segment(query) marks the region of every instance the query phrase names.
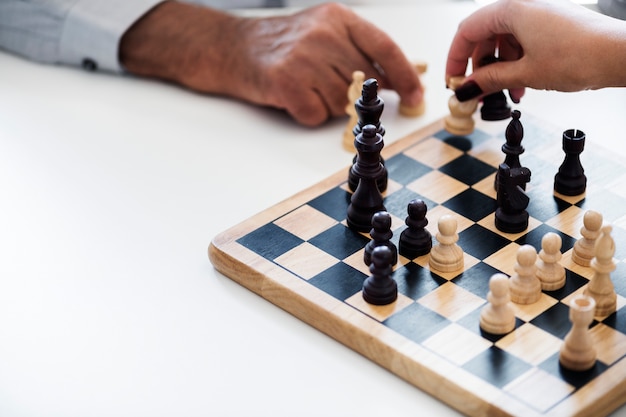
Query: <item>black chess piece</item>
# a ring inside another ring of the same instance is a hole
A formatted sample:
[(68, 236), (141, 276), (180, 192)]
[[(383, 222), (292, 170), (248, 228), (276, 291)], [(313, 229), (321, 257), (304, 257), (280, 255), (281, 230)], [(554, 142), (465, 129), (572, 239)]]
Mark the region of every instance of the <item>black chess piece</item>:
[(370, 78), (363, 83), (362, 94), (355, 103), (355, 107), (358, 117), (358, 122), (352, 131), (355, 137), (361, 132), (363, 127), (369, 124), (374, 125), (376, 128), (377, 133), (384, 137), (385, 133), (385, 129), (381, 122), (381, 118), (384, 108), (384, 100), (378, 96), (378, 81), (374, 78)]
[[(355, 103), (355, 107), (358, 118), (358, 122), (353, 129), (353, 133), (355, 137), (362, 132), (363, 127), (367, 125), (375, 125), (377, 133), (381, 135), (381, 137), (385, 135), (385, 129), (380, 120), (384, 107), (384, 100), (378, 96), (378, 83), (375, 78), (371, 78), (363, 82), (362, 93)], [(380, 161), (383, 166), (383, 170), (377, 180), (379, 189), (382, 193), (386, 190), (388, 179), (388, 174), (384, 164), (384, 159), (379, 155)], [(348, 185), (351, 191), (355, 191), (358, 185), (359, 179), (350, 168), (348, 179)], [(353, 159), (353, 165), (355, 164), (359, 154), (356, 154)]]
[[(502, 152), (506, 155), (504, 162), (506, 165), (512, 169), (516, 169), (521, 167), (520, 156), (525, 150), (521, 144), (524, 134), (523, 126), (520, 121), (521, 116), (521, 112), (517, 110), (510, 112), (511, 119), (505, 131), (505, 137), (506, 141), (501, 148)], [(498, 190), (498, 173), (496, 173), (494, 184), (495, 189)], [(525, 189), (525, 183), (522, 188)]]
[(391, 250), (386, 246), (379, 246), (374, 249), (372, 253), (372, 262), (369, 268), (372, 275), (364, 281), (362, 294), (365, 301), (374, 305), (386, 305), (390, 304), (396, 300), (398, 295), (397, 284), (392, 276), (393, 272), (392, 259), (393, 255)]
[(399, 254), (409, 259), (413, 259), (419, 256), (429, 253), (432, 247), (432, 234), (425, 228), (429, 222), (426, 218), (427, 206), (423, 200), (419, 199), (414, 199), (409, 202), (407, 209), (408, 215), (405, 220), (407, 227), (401, 234), (399, 240)]
[[(488, 95), (487, 95), (482, 98), (482, 105), (480, 111), (482, 120), (489, 121), (493, 121), (504, 120), (510, 117), (511, 110), (506, 97), (502, 90)], [(485, 56), (479, 63), (480, 67), (497, 62), (498, 58), (491, 56)]]
[(565, 158), (562, 164), (559, 168), (554, 181), (554, 190), (561, 194), (569, 196), (574, 196), (579, 195), (585, 192), (587, 180), (580, 159), (580, 155), (584, 149), (586, 136), (583, 131), (575, 129), (570, 129), (563, 132), (562, 146), (565, 153)]
[(505, 94), (501, 91), (490, 94), (483, 97), (483, 103), (480, 109), (481, 119), (487, 121), (498, 121), (507, 119), (510, 115), (511, 108), (509, 106)]
[(371, 263), (371, 255), (375, 247), (382, 246), (387, 246), (392, 252), (392, 266), (396, 265), (398, 258), (397, 254), (398, 254), (397, 248), (391, 240), (393, 233), (391, 229), (392, 223), (391, 215), (387, 211), (382, 211), (374, 214), (371, 221), (372, 227), (370, 231), (371, 240), (366, 244), (364, 250), (364, 263), (369, 266)]
[(511, 168), (507, 165), (503, 163), (498, 167), (499, 177), (497, 195), (497, 208), (495, 214), (495, 225), (498, 230), (507, 233), (518, 233), (527, 229), (529, 220), (529, 215), (526, 210), (530, 200), (523, 187), (530, 181), (531, 173), (529, 169), (524, 167), (518, 168)]
[(355, 138), (355, 144), (358, 154), (357, 162), (353, 165), (352, 169), (357, 177), (360, 178), (358, 185), (351, 197), (351, 201), (347, 210), (347, 225), (354, 230), (361, 232), (369, 232), (372, 226), (372, 218), (375, 213), (381, 211), (386, 211), (383, 197), (378, 187), (376, 179), (379, 177), (383, 168), (379, 156), (383, 146), (382, 136), (376, 132), (376, 127), (373, 125), (366, 125), (360, 134)]

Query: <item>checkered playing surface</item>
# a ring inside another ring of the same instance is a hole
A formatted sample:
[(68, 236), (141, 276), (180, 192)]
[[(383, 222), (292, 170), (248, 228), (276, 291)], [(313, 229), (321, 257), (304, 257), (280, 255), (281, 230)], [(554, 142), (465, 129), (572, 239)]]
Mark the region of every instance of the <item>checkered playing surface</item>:
[[(355, 233), (346, 226), (345, 218), (350, 196), (346, 182), (330, 189), (238, 238), (237, 243), (382, 325), (461, 370), (494, 387), (539, 415), (548, 413), (575, 392), (600, 377), (616, 363), (626, 360), (626, 284), (623, 278), (626, 267), (626, 168), (592, 146), (589, 138), (581, 159), (589, 181), (586, 195), (575, 197), (553, 196), (553, 178), (564, 156), (559, 142), (564, 129), (553, 129), (524, 114), (521, 119), (525, 131), (521, 163), (533, 172), (527, 190), (531, 200), (528, 210), (530, 218), (528, 231), (514, 235), (502, 233), (494, 227), (495, 196), (494, 181), (497, 166), (505, 159), (501, 150), (506, 122), (489, 123), (478, 121), (476, 131), (467, 138), (454, 137), (444, 131), (439, 131), (385, 158), (390, 180), (385, 196), (385, 207), (393, 216), (394, 244), (404, 228), (407, 204), (412, 198), (422, 198), (428, 205), (429, 230), (435, 236), (437, 219), (445, 213), (454, 214), (458, 220), (459, 244), (465, 252), (465, 266), (463, 272), (448, 274), (434, 273), (428, 269), (428, 255), (411, 261), (400, 256), (394, 275), (399, 291), (398, 300), (391, 306), (371, 306), (361, 296), (362, 285), (369, 272), (363, 261), (363, 249), (370, 235)], [(580, 293), (593, 274), (593, 270), (572, 264), (571, 253), (587, 209), (593, 209), (603, 214), (605, 222), (613, 224), (617, 269), (612, 275), (618, 296), (618, 312), (594, 321), (590, 330), (599, 356), (595, 367), (584, 373), (567, 372), (558, 365), (558, 354), (563, 338), (570, 328), (567, 303), (574, 294)], [(563, 264), (566, 268), (567, 282), (563, 289), (544, 293), (537, 303), (525, 306), (516, 305), (517, 324), (513, 333), (500, 337), (480, 333), (479, 313), (486, 300), (489, 278), (498, 271), (512, 276), (517, 248), (523, 244), (532, 244), (539, 252), (541, 239), (549, 231), (558, 233), (562, 239)]]

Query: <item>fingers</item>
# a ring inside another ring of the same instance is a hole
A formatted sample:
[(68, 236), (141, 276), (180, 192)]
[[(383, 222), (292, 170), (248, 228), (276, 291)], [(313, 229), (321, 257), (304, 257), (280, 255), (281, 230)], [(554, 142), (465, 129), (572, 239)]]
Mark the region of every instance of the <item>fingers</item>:
[(507, 8), (510, 2), (500, 1), (481, 8), (461, 22), (451, 44), (448, 54), (446, 65), (446, 82), (450, 77), (465, 75), (470, 57), (474, 63), (473, 73), (469, 78), (479, 85), (483, 93), (489, 93), (501, 90), (503, 87), (500, 82), (501, 78), (501, 69), (494, 69), (491, 65), (489, 70), (480, 70), (478, 63), (485, 56), (495, 56), (497, 50), (500, 60), (513, 59), (518, 59), (522, 53), (518, 43), (510, 40), (514, 36), (508, 35), (512, 32), (507, 20), (501, 17), (507, 15)]
[(495, 49), (496, 41), (498, 35), (512, 33), (507, 18), (509, 14), (507, 10), (510, 2), (504, 1), (499, 1), (483, 7), (479, 9), (461, 22), (451, 44), (448, 54), (446, 65), (446, 77), (464, 75), (469, 58), (473, 55), (475, 51), (482, 52), (482, 55), (492, 54)]
[(455, 93), (459, 101), (465, 101), (502, 90), (508, 88), (511, 99), (517, 103), (524, 94), (523, 85), (519, 80), (522, 79), (522, 74), (524, 66), (522, 61), (501, 61), (475, 69), (471, 75), (466, 80), (465, 84), (456, 90)]
[(306, 126), (316, 126), (321, 124), (331, 117), (345, 115), (345, 107), (347, 100), (347, 91), (349, 87), (349, 81), (335, 68), (331, 65), (316, 67), (312, 63), (308, 65), (303, 65), (295, 76), (291, 72), (274, 77), (276, 81), (273, 85), (273, 90), (276, 94), (276, 105), (283, 108), (299, 123)]
[(394, 89), (399, 95), (403, 103), (414, 106), (420, 104), (423, 99), (423, 88), (416, 70), (406, 57), (400, 48), (388, 35), (371, 23), (353, 14), (348, 20), (348, 30), (350, 38), (358, 50), (376, 67), (380, 68), (378, 80), (383, 87)]

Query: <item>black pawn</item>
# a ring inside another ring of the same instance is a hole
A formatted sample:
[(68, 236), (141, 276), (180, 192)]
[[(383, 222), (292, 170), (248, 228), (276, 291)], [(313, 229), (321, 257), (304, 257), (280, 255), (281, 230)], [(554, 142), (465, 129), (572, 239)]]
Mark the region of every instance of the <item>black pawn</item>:
[[(484, 96), (482, 100), (483, 103), (480, 110), (481, 114), (481, 119), (487, 121), (495, 121), (504, 120), (510, 117), (511, 109), (505, 95), (501, 90), (497, 92)], [(485, 56), (480, 62), (480, 67), (497, 62), (497, 58), (493, 56)]]
[(392, 221), (391, 215), (387, 211), (382, 211), (374, 214), (371, 221), (372, 227), (370, 231), (370, 235), (372, 239), (365, 247), (364, 256), (364, 263), (369, 266), (371, 263), (371, 256), (374, 249), (379, 246), (387, 246), (392, 252), (392, 261), (391, 259), (392, 267), (396, 265), (398, 259), (397, 252), (398, 254), (397, 248), (394, 243), (390, 241), (394, 233), (391, 231)]
[[(355, 107), (358, 117), (358, 122), (353, 129), (353, 133), (356, 138), (362, 131), (364, 126), (369, 125), (375, 125), (377, 133), (381, 135), (381, 137), (385, 135), (385, 129), (380, 120), (384, 107), (384, 100), (378, 96), (378, 83), (376, 79), (370, 78), (363, 83), (361, 97), (359, 97), (355, 103)], [(386, 190), (388, 179), (387, 171), (384, 167), (384, 159), (378, 155), (380, 161), (383, 165), (383, 171), (377, 179), (379, 189), (382, 193)], [(348, 184), (350, 190), (355, 191), (358, 185), (359, 179), (352, 170), (349, 171)], [(358, 158), (358, 154), (353, 157), (353, 166)]]
[(519, 233), (527, 229), (529, 220), (529, 215), (526, 210), (530, 200), (523, 188), (530, 180), (531, 173), (528, 168), (516, 168), (512, 169), (505, 164), (500, 164), (498, 172), (499, 176), (497, 195), (497, 208), (495, 212), (495, 225), (498, 230), (507, 233)]
[(574, 196), (579, 195), (585, 192), (587, 180), (580, 159), (580, 155), (584, 149), (586, 136), (583, 131), (575, 129), (570, 129), (563, 132), (563, 150), (565, 153), (565, 158), (556, 175), (555, 174), (554, 190), (561, 194), (569, 196)]
[[(501, 149), (505, 156), (504, 163), (513, 170), (521, 167), (520, 156), (525, 150), (521, 144), (524, 134), (523, 126), (520, 121), (521, 115), (521, 111), (515, 110), (510, 113), (511, 119), (505, 131), (505, 136), (506, 142), (502, 145)], [(498, 185), (498, 173), (496, 173), (495, 182), (495, 188), (497, 191)], [(525, 184), (523, 188), (525, 189)]]
[(392, 251), (386, 246), (375, 247), (372, 253), (372, 262), (369, 269), (372, 275), (364, 281), (362, 294), (365, 301), (374, 305), (385, 305), (393, 303), (397, 298), (398, 291), (396, 282), (392, 277), (393, 270), (392, 265)]
[(401, 234), (399, 240), (399, 253), (408, 259), (412, 259), (429, 253), (432, 247), (432, 234), (425, 228), (429, 222), (426, 218), (427, 208), (426, 204), (421, 199), (414, 199), (409, 202), (407, 210), (408, 214), (405, 220), (407, 227)]
[(354, 230), (361, 232), (366, 232), (370, 231), (372, 224), (372, 218), (375, 213), (381, 211), (386, 211), (383, 197), (378, 187), (376, 179), (379, 177), (383, 168), (378, 156), (383, 146), (382, 136), (376, 132), (375, 126), (371, 125), (366, 125), (363, 130), (355, 139), (355, 144), (358, 154), (357, 162), (353, 165), (352, 169), (360, 179), (357, 187), (351, 197), (351, 201), (347, 210), (347, 225)]

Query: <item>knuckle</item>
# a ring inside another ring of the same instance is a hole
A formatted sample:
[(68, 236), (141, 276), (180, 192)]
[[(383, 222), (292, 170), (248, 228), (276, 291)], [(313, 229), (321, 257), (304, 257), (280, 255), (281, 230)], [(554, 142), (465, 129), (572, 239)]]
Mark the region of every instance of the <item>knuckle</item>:
[(315, 127), (320, 125), (325, 122), (328, 118), (328, 113), (323, 109), (318, 106), (310, 105), (303, 105), (298, 107), (292, 111), (287, 110), (292, 116), (296, 120), (303, 125), (311, 127)]

